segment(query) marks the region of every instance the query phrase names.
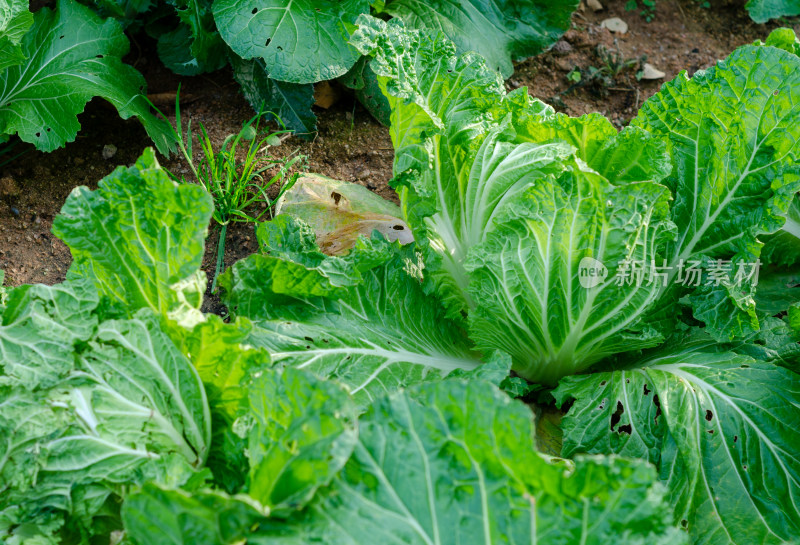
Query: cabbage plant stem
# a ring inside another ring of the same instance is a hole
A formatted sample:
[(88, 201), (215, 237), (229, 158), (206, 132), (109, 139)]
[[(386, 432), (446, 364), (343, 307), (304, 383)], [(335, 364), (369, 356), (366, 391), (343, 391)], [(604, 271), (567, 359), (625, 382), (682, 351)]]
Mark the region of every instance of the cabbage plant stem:
[(223, 265), (226, 233), (227, 229), (227, 223), (221, 224), (221, 227), (217, 247), (217, 255), (214, 276), (212, 282), (211, 292), (215, 292), (217, 281)]

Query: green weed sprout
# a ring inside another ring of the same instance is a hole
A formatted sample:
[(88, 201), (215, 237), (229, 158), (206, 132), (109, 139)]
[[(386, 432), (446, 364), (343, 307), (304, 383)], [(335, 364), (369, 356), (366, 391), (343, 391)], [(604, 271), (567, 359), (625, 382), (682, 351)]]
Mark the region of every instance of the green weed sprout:
[[(215, 270), (212, 282), (212, 292), (216, 289), (217, 278), (222, 269), (227, 227), (232, 222), (259, 222), (265, 214), (272, 214), (273, 203), (286, 191), (293, 186), (306, 164), (306, 157), (293, 152), (287, 156), (274, 157), (267, 152), (268, 148), (278, 145), (294, 131), (286, 129), (281, 119), (274, 112), (262, 111), (246, 122), (238, 133), (227, 135), (219, 150), (215, 150), (204, 126), (199, 123), (200, 131), (193, 133), (191, 119), (187, 123), (184, 135), (179, 105), (180, 88), (176, 96), (175, 127), (171, 127), (173, 137), (196, 181), (212, 196), (215, 208), (213, 218), (220, 227)], [(281, 129), (270, 131), (265, 127), (267, 115), (274, 117)], [(199, 162), (194, 162), (193, 147), (195, 137), (202, 151), (202, 157)], [(272, 186), (277, 186), (277, 194), (273, 200), (267, 192)], [(177, 182), (186, 183), (185, 178), (169, 173)], [(265, 206), (257, 213), (248, 213), (260, 204)], [(236, 159), (243, 153), (244, 159)]]

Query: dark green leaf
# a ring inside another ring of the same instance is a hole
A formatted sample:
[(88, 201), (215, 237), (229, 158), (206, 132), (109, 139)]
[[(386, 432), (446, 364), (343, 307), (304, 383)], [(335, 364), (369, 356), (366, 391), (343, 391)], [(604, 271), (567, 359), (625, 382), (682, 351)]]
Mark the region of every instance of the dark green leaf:
[(358, 54), (348, 41), (358, 15), (369, 12), (369, 0), (216, 0), (213, 5), (214, 19), (223, 38), (236, 54), (245, 59), (261, 58), (264, 75), (280, 81), (304, 84), (337, 78), (349, 70), (358, 58)]
[(576, 399), (563, 421), (564, 437), (563, 456), (587, 452), (619, 455), (646, 459), (657, 465), (675, 506), (675, 521), (683, 523), (695, 541), (710, 544), (785, 543), (800, 534), (800, 510), (792, 498), (800, 496), (800, 459), (794, 446), (800, 442), (800, 376), (788, 370), (732, 353), (700, 351), (696, 344), (688, 343), (679, 349), (670, 350), (641, 362), (635, 369), (564, 378), (554, 394), (559, 403)]
[(181, 24), (170, 31), (160, 35), (158, 39), (158, 53), (163, 63), (174, 72), (181, 75), (195, 75), (220, 69), (227, 63), (227, 55), (228, 49), (216, 29), (211, 11), (212, 0), (173, 0)]
[(278, 116), (288, 129), (293, 130), (298, 135), (304, 138), (309, 138), (316, 130), (316, 117), (310, 109), (314, 102), (312, 85), (282, 82), (271, 78), (263, 60), (258, 59), (250, 60), (244, 60), (231, 54), (231, 63), (233, 67), (235, 80), (241, 85), (244, 96), (256, 111), (269, 111)]
[(135, 69), (122, 63), (121, 58), (128, 52), (129, 43), (117, 21), (102, 19), (74, 0), (59, 0), (56, 11), (44, 8), (35, 13), (33, 26), (20, 43), (27, 62), (0, 70), (0, 134), (18, 134), (23, 141), (32, 143), (41, 151), (52, 151), (74, 140), (80, 127), (77, 118), (89, 100), (97, 95), (113, 103), (123, 120), (135, 115), (140, 120), (160, 152), (167, 154), (174, 148), (167, 122), (154, 116), (144, 95), (145, 80)]
[(574, 0), (557, 0), (553, 1), (533, 0), (387, 0), (381, 10), (393, 16), (402, 18), (409, 27), (432, 33), (441, 32), (456, 44), (460, 53), (475, 51), (485, 58), (489, 66), (507, 78), (513, 73), (512, 61), (518, 61), (540, 53), (556, 41), (569, 28), (571, 15), (579, 3)]

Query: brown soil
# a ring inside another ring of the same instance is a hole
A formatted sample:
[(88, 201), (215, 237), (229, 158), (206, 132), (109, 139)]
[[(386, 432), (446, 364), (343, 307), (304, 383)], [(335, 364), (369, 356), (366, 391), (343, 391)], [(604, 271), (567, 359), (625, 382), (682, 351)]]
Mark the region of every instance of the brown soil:
[[(642, 102), (657, 91), (664, 82), (671, 80), (684, 69), (690, 76), (724, 58), (736, 47), (766, 38), (771, 30), (781, 25), (776, 22), (759, 26), (752, 22), (743, 7), (744, 1), (712, 2), (712, 8), (704, 9), (697, 0), (658, 0), (655, 17), (649, 24), (635, 11), (625, 11), (626, 0), (601, 0), (606, 9), (596, 12), (584, 6), (573, 15), (571, 30), (547, 53), (520, 63), (507, 83), (508, 88), (527, 86), (533, 96), (539, 97), (564, 112), (574, 116), (597, 111), (607, 116), (618, 126), (624, 126), (635, 116)], [(636, 67), (621, 71), (611, 86), (581, 86), (569, 91), (571, 85), (566, 75), (575, 68), (603, 67), (603, 62), (597, 48), (619, 54), (622, 59), (647, 62), (666, 74), (662, 80), (636, 81)], [(615, 34), (600, 26), (601, 21), (618, 16), (630, 26), (624, 35)], [(800, 26), (796, 20), (790, 25), (797, 31)]]
[[(622, 127), (634, 116), (640, 104), (683, 69), (690, 75), (722, 58), (737, 46), (764, 38), (779, 24), (756, 25), (748, 18), (741, 1), (732, 3), (712, 2), (711, 9), (703, 9), (695, 0), (659, 0), (654, 21), (647, 23), (638, 13), (624, 11), (625, 0), (605, 0), (606, 9), (596, 13), (587, 8), (575, 12), (571, 31), (549, 52), (521, 63), (507, 83), (509, 89), (526, 85), (531, 93), (573, 116), (598, 110)], [(35, 151), (31, 146), (20, 144), (13, 151), (26, 153), (0, 169), (0, 269), (6, 270), (6, 284), (14, 286), (25, 283), (55, 283), (63, 280), (70, 263), (69, 250), (50, 233), (52, 222), (72, 188), (83, 184), (95, 189), (98, 181), (118, 165), (131, 165), (150, 142), (137, 121), (122, 121), (105, 101), (93, 100), (79, 118), (82, 128), (75, 142), (48, 155)], [(274, 151), (284, 153), (298, 150), (309, 157), (309, 170), (339, 179), (357, 182), (387, 198), (396, 199), (389, 186), (393, 153), (388, 132), (342, 89), (340, 99), (327, 110), (318, 109), (319, 134), (312, 143), (291, 137)], [(150, 94), (165, 101), (157, 106), (173, 115), (169, 98), (181, 83), (183, 116), (204, 124), (216, 145), (254, 114), (227, 70), (195, 78), (178, 77), (165, 70), (152, 54), (146, 54), (135, 44), (128, 59), (147, 77)], [(601, 67), (598, 45), (617, 52), (625, 59), (638, 59), (645, 54), (648, 62), (667, 74), (663, 81), (636, 81), (634, 68), (618, 73), (611, 85), (573, 87), (566, 76), (573, 68)], [(252, 224), (235, 224), (228, 230), (225, 261), (226, 267), (257, 249)], [(619, 37), (599, 25), (608, 17), (620, 17), (630, 25), (627, 33)], [(213, 272), (217, 233), (213, 228), (208, 243), (204, 267), (209, 274)], [(185, 172), (185, 165), (175, 158), (162, 162), (174, 172)], [(103, 159), (102, 150), (109, 143), (119, 149), (110, 160)], [(800, 33), (800, 23), (792, 26)]]

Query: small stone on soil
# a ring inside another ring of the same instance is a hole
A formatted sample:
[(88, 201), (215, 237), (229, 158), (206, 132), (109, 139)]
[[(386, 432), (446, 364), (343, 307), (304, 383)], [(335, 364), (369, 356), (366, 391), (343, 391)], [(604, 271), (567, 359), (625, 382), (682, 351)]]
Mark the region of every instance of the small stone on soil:
[(109, 160), (115, 155), (117, 151), (117, 147), (112, 144), (108, 144), (103, 147), (102, 153), (103, 159)]
[(561, 39), (552, 46), (552, 51), (558, 54), (567, 54), (573, 51), (573, 48), (571, 44), (565, 40)]
[(586, 4), (591, 10), (595, 12), (603, 10), (604, 8), (600, 1), (598, 0), (586, 0)]
[(625, 34), (628, 30), (628, 26), (626, 22), (621, 19), (617, 17), (614, 17), (603, 20), (600, 24), (600, 26), (608, 29), (609, 31), (620, 34)]
[(644, 63), (642, 70), (641, 80), (653, 80), (660, 79), (664, 78), (666, 74), (664, 72), (657, 69), (649, 63)]

